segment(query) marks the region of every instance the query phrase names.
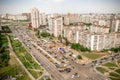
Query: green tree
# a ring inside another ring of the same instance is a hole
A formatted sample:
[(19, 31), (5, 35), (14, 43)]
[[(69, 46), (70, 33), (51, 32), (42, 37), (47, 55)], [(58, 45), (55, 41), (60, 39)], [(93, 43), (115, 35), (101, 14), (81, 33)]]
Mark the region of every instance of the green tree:
[(58, 39), (62, 44), (62, 38), (60, 34), (58, 37)]
[(89, 51), (91, 50), (83, 46), (78, 43), (72, 43), (71, 46), (71, 48), (76, 50), (79, 51), (86, 52), (84, 51)]
[(78, 55), (77, 57), (78, 59), (82, 59), (81, 55)]
[(49, 37), (51, 35), (49, 33), (45, 32), (41, 32), (41, 36), (44, 37)]

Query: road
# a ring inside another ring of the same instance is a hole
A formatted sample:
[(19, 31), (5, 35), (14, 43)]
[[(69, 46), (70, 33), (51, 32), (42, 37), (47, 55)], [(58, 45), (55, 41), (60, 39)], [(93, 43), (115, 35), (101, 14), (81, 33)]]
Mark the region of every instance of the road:
[[(56, 69), (56, 67), (44, 56), (42, 54), (44, 53), (42, 51), (41, 52), (38, 52), (38, 50), (35, 47), (31, 46), (32, 47), (29, 51), (29, 48), (26, 46), (25, 42), (26, 43), (26, 41), (25, 40), (28, 40), (26, 39), (27, 37), (25, 37), (23, 38), (23, 36), (25, 36), (25, 34), (24, 33), (18, 34), (18, 33), (14, 32), (14, 35), (16, 35), (16, 37), (18, 37), (20, 42), (22, 42), (23, 45), (26, 48), (27, 51), (36, 58), (37, 61), (46, 69), (46, 71), (48, 71), (49, 74), (51, 74), (51, 76), (54, 80), (66, 80), (66, 79), (64, 79), (64, 77), (60, 74), (60, 72)], [(12, 29), (13, 30), (13, 29)], [(21, 35), (22, 34), (22, 35)], [(25, 38), (25, 39), (24, 39)]]
[[(107, 77), (104, 76), (98, 73), (94, 70), (94, 67), (87, 65), (84, 66), (75, 62), (70, 59), (66, 59), (68, 60), (70, 65), (74, 67), (75, 68), (71, 71), (72, 72), (67, 74), (63, 75), (65, 74), (59, 72), (53, 63), (52, 63), (42, 54), (46, 53), (42, 51), (44, 50), (37, 50), (35, 46), (32, 45), (32, 43), (27, 41), (29, 38), (34, 37), (32, 38), (35, 40), (31, 42), (35, 42), (39, 40), (33, 35), (34, 36), (32, 36), (30, 32), (28, 32), (27, 31), (25, 28), (19, 27), (18, 31), (15, 30), (13, 26), (11, 30), (13, 31), (13, 32), (15, 36), (19, 38), (19, 41), (21, 41), (23, 45), (31, 55), (33, 55), (38, 62), (45, 68), (54, 80), (108, 80)], [(76, 73), (77, 73), (78, 73), (78, 76), (73, 78), (71, 76)], [(29, 35), (27, 34), (28, 33), (29, 33)], [(42, 46), (41, 48), (43, 49)]]

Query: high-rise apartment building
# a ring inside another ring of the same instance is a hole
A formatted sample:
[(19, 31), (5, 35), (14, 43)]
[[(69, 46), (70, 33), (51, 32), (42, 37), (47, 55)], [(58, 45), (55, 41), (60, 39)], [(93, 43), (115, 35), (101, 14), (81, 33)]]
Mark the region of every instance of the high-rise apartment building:
[(39, 17), (40, 25), (46, 25), (46, 17), (45, 13), (40, 13)]
[(53, 33), (55, 37), (58, 37), (60, 34), (62, 36), (63, 25), (63, 21), (62, 17), (56, 17), (55, 19), (54, 17), (53, 28)]
[(35, 8), (34, 7), (31, 11), (31, 17), (32, 27), (35, 28), (39, 28), (40, 24), (39, 17), (39, 10)]

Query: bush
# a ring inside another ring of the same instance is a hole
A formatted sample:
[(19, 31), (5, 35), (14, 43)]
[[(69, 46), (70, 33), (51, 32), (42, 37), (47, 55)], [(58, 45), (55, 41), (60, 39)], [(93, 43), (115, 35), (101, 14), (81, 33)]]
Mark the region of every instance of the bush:
[(78, 59), (82, 59), (81, 55), (78, 55), (77, 57)]
[(49, 37), (50, 35), (50, 34), (46, 32), (42, 32), (41, 35), (43, 37)]
[(120, 51), (120, 47), (116, 47), (118, 48), (111, 48), (110, 50), (115, 52), (116, 53)]
[(7, 26), (2, 26), (2, 31), (0, 31), (2, 33), (11, 33), (11, 31), (9, 27)]
[(112, 72), (111, 74), (110, 72), (110, 76), (117, 77), (118, 77), (119, 79), (120, 75), (117, 74)]
[(72, 43), (71, 46), (71, 48), (76, 50), (79, 51), (85, 52), (86, 51), (90, 51), (90, 49), (89, 49), (85, 47), (84, 47), (78, 43)]
[(99, 72), (104, 73), (105, 71), (105, 69), (101, 67), (98, 67), (96, 68)]
[(4, 34), (0, 34), (0, 54), (1, 52), (0, 57), (0, 67), (8, 66), (8, 63), (10, 58), (9, 51), (5, 49), (9, 48), (8, 47), (8, 42), (6, 36)]

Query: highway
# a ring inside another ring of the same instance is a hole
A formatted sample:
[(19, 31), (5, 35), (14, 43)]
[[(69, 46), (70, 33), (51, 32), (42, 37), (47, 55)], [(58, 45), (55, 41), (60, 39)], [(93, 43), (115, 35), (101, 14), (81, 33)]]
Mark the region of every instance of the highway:
[[(65, 75), (59, 72), (53, 63), (52, 63), (42, 54), (45, 54), (47, 51), (46, 52), (42, 50), (44, 50), (41, 46), (40, 48), (42, 49), (38, 50), (36, 49), (37, 45), (32, 44), (34, 43), (39, 40), (32, 34), (33, 33), (27, 31), (25, 28), (21, 27), (19, 27), (16, 31), (14, 27), (11, 27), (11, 29), (16, 37), (20, 39), (19, 40), (30, 54), (42, 65), (51, 76), (53, 80), (108, 80), (108, 78), (96, 72), (97, 71), (93, 69), (96, 68), (89, 65), (84, 65), (84, 66), (75, 62), (68, 58), (67, 60), (68, 60), (70, 65), (74, 67), (74, 68), (70, 73), (66, 74)], [(78, 73), (78, 76), (77, 76), (73, 78), (71, 76), (76, 73), (77, 73)], [(32, 41), (28, 41), (30, 42), (26, 41), (30, 38), (31, 38), (35, 39)]]
[[(17, 33), (16, 31), (13, 31), (15, 36), (20, 39), (18, 40), (21, 42), (22, 42), (23, 45), (30, 54), (34, 56), (39, 63), (46, 69), (46, 72), (47, 70), (49, 74), (51, 74), (52, 79), (57, 80), (66, 80), (64, 78), (56, 68), (44, 55), (43, 57), (43, 52), (41, 51), (42, 52), (38, 52), (37, 48), (36, 50), (35, 47), (31, 46), (32, 47), (29, 51), (28, 45), (27, 47), (26, 45), (27, 44), (29, 44), (25, 42), (27, 42), (27, 41), (24, 40), (28, 40), (26, 39), (28, 38), (23, 36), (28, 35), (26, 34), (21, 32)], [(12, 30), (14, 30), (13, 27)], [(25, 44), (23, 43), (26, 43), (26, 44)], [(19, 31), (20, 31), (20, 30), (19, 29)]]

